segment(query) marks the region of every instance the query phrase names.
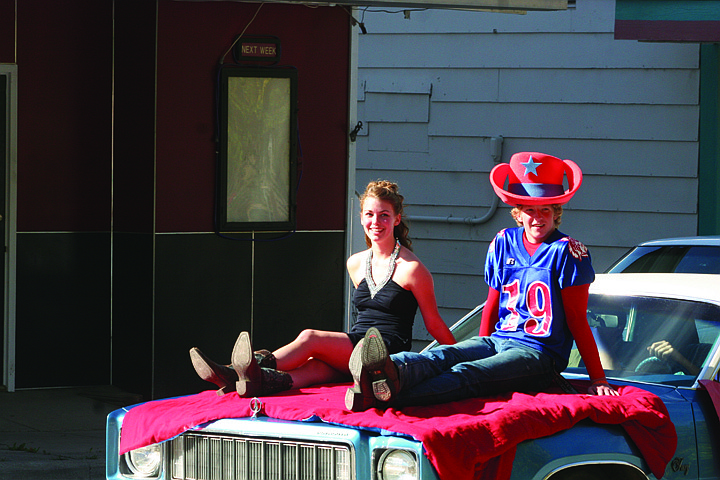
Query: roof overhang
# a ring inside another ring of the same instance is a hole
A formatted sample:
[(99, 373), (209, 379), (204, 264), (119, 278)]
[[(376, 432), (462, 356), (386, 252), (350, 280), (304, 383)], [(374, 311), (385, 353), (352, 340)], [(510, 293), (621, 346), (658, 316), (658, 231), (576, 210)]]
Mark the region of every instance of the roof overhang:
[[(264, 0), (265, 3), (279, 3), (313, 5), (341, 5), (350, 6), (400, 8), (427, 8), (498, 11), (503, 12), (547, 11), (560, 10), (567, 10), (568, 0), (344, 0), (328, 1), (322, 0), (318, 1), (308, 0)], [(189, 0), (193, 1), (219, 1), (217, 0)], [(254, 1), (252, 0), (234, 0), (238, 1)]]
[[(340, 0), (332, 2), (321, 2), (327, 4), (331, 4), (355, 6), (391, 7), (400, 8), (439, 8), (458, 9), (503, 10), (523, 11), (534, 10), (562, 10), (567, 9), (568, 0)], [(303, 1), (289, 0), (289, 3), (308, 3)]]

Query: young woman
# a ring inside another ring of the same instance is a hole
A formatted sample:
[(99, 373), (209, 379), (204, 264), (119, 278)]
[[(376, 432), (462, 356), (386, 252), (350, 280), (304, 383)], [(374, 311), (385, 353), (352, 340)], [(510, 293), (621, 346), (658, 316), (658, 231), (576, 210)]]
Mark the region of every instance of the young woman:
[(369, 182), (360, 200), (361, 218), (368, 249), (353, 255), (347, 260), (347, 268), (355, 289), (352, 300), (357, 312), (357, 320), (348, 333), (324, 331), (311, 329), (303, 330), (294, 341), (272, 352), (265, 350), (253, 351), (248, 332), (242, 332), (236, 341), (232, 354), (232, 366), (217, 365), (196, 348), (189, 350), (193, 366), (200, 377), (219, 386), (218, 394), (228, 393), (233, 387), (243, 397), (267, 395), (292, 388), (300, 388), (316, 384), (345, 381), (351, 378), (348, 364), (353, 349), (362, 339), (369, 328), (374, 327), (381, 331), (388, 352), (394, 353), (410, 349), (414, 317), (419, 307), (428, 332), (442, 344), (454, 344), (454, 337), (438, 313), (432, 275), (412, 251), (407, 226), (403, 220), (403, 196), (399, 194), (397, 184), (386, 181)]

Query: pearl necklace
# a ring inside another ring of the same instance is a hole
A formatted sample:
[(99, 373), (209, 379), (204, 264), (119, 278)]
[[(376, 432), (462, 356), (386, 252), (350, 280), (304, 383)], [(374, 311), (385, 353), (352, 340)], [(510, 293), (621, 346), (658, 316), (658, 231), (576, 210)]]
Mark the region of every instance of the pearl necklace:
[(389, 264), (387, 274), (381, 283), (377, 285), (375, 283), (372, 274), (372, 259), (373, 253), (371, 248), (366, 258), (366, 270), (365, 277), (372, 298), (384, 287), (391, 278), (394, 272), (396, 265), (396, 259), (399, 253), (400, 247), (399, 241), (396, 241), (395, 247), (389, 259)]

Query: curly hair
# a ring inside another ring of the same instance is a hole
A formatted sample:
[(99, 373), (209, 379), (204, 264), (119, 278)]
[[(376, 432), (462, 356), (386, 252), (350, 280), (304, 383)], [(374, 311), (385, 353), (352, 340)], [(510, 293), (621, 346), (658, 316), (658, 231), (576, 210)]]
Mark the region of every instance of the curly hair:
[[(402, 217), (404, 214), (404, 198), (399, 192), (399, 188), (396, 183), (385, 180), (377, 180), (369, 183), (360, 198), (360, 208), (362, 212), (364, 202), (367, 197), (373, 197), (390, 203), (395, 214), (401, 216), (401, 220), (399, 224), (394, 227), (394, 237), (399, 241), (401, 245), (412, 251), (412, 241), (408, 238), (409, 228)], [(366, 244), (369, 248), (371, 244), (370, 239), (365, 235)]]

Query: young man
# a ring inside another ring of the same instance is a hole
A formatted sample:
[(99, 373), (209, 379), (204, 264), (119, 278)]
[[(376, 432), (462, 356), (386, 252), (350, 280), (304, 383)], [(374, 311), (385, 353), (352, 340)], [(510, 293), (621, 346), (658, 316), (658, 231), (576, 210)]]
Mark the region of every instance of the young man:
[[(500, 164), (491, 171), (490, 178), (493, 188), (503, 202), (515, 207), (511, 212), (519, 227), (500, 231), (489, 247), (485, 268), (485, 279), (490, 288), (482, 319), (480, 335), (454, 345), (444, 345), (422, 353), (404, 352), (389, 356), (379, 333), (373, 329), (368, 330), (363, 341), (357, 345), (350, 359), (350, 368), (355, 384), (346, 393), (346, 407), (356, 412), (375, 406), (423, 405), (515, 391), (538, 391), (550, 385), (558, 373), (565, 370), (574, 338), (591, 378), (590, 394), (618, 395), (605, 378), (595, 342), (586, 319), (588, 289), (595, 276), (587, 247), (557, 230), (562, 214), (562, 205), (568, 202), (582, 184), (582, 172), (574, 162), (535, 152), (522, 152), (512, 156), (509, 164)], [(569, 190), (563, 188), (563, 175), (568, 177)]]

